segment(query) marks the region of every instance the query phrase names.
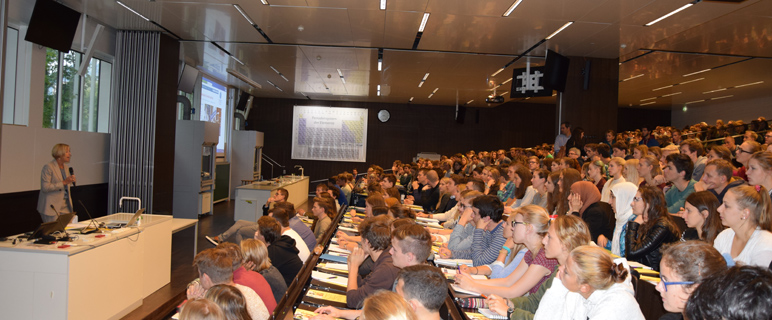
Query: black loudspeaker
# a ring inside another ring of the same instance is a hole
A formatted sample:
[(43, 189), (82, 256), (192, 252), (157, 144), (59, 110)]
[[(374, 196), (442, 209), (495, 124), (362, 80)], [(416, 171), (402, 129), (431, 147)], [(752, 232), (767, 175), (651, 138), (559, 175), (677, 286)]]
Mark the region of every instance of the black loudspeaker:
[(563, 93), (565, 90), (566, 82), (570, 60), (570, 59), (551, 50), (548, 50), (547, 53), (544, 71), (545, 75), (545, 82), (544, 86)]
[(25, 38), (26, 41), (32, 42), (37, 44), (64, 52), (70, 51), (75, 34), (82, 14), (78, 12), (52, 0), (37, 0), (34, 7)]
[(247, 106), (247, 102), (250, 96), (247, 92), (242, 92), (240, 96), (235, 109), (243, 112), (246, 112)]
[(585, 90), (585, 91), (589, 89), (590, 76), (591, 64), (591, 60), (587, 60), (585, 63), (585, 67), (582, 71), (583, 77), (583, 90)]
[(457, 106), (456, 115), (456, 121), (457, 123), (462, 124), (464, 123), (466, 111), (467, 107), (463, 106)]

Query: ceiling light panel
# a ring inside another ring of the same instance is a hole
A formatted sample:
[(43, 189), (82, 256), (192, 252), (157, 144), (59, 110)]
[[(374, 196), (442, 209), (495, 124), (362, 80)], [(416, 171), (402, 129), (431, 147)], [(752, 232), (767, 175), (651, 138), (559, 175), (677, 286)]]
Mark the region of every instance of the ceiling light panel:
[(644, 25), (646, 26), (650, 26), (682, 11), (692, 6), (697, 3), (701, 2), (701, 0), (695, 0), (672, 11), (648, 23)]
[(516, 0), (503, 14), (504, 17), (508, 17), (521, 3), (524, 0)]
[(418, 32), (424, 32), (425, 27), (428, 21), (430, 14), (431, 13), (424, 13), (423, 16), (421, 23), (419, 27)]
[(570, 21), (566, 23), (561, 27), (545, 38), (547, 40), (549, 40), (567, 28), (575, 22), (572, 21)]

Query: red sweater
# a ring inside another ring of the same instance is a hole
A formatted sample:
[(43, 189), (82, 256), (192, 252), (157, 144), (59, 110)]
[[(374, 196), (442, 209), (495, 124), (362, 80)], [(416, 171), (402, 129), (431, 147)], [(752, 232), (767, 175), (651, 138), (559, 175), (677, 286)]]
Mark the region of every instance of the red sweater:
[(256, 272), (247, 270), (243, 267), (239, 267), (233, 274), (233, 282), (250, 288), (255, 291), (262, 300), (269, 312), (272, 313), (277, 305), (270, 286), (263, 276)]

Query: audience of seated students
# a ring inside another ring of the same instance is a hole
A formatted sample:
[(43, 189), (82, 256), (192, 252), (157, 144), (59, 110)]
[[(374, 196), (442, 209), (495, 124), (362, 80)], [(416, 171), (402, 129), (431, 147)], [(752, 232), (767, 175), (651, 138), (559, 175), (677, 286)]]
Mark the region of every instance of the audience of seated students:
[(241, 248), (236, 244), (228, 242), (225, 242), (218, 245), (217, 248), (226, 252), (233, 263), (233, 281), (234, 283), (248, 287), (258, 294), (270, 313), (274, 311), (278, 301), (276, 301), (269, 284), (263, 276), (256, 272), (248, 270), (242, 265), (244, 260)]
[(459, 258), (464, 257), (473, 261), (474, 266), (489, 264), (495, 261), (498, 255), (499, 250), (506, 240), (503, 236), (504, 223), (503, 218), (504, 205), (496, 196), (488, 195), (483, 195), (477, 197), (472, 200), (471, 205), (472, 222), (475, 228), (473, 232), (471, 248), (467, 250), (452, 251), (452, 258)]
[(625, 243), (625, 257), (629, 260), (638, 262), (651, 267), (657, 271), (661, 257), (660, 249), (662, 245), (678, 241), (680, 233), (673, 219), (668, 212), (663, 194), (657, 187), (644, 186), (639, 188), (632, 205), (633, 211), (636, 217), (633, 221), (628, 222)]
[[(358, 247), (354, 248), (348, 258), (348, 279), (346, 296), (347, 298), (347, 306), (351, 308), (360, 308), (364, 299), (381, 289), (391, 289), (397, 273), (399, 269), (393, 265), (393, 261), (390, 252), (391, 237), (390, 226), (386, 223), (375, 218), (371, 218), (362, 222), (361, 231), (361, 235), (362, 241)], [(359, 274), (359, 268), (368, 256), (374, 261), (374, 265), (370, 268), (371, 272), (364, 277)]]
[(674, 214), (679, 212), (683, 206), (687, 196), (695, 191), (694, 186), (696, 182), (691, 177), (693, 170), (693, 164), (691, 160), (687, 155), (679, 154), (671, 154), (666, 157), (666, 165), (663, 171), (663, 175), (667, 181), (673, 185), (665, 192), (665, 198), (667, 206), (667, 212)]
[[(750, 185), (755, 186), (762, 186), (769, 191), (772, 192), (772, 152), (768, 151), (754, 153), (749, 161), (746, 173)], [(772, 133), (771, 130), (768, 134)]]
[(199, 275), (199, 281), (189, 286), (187, 290), (187, 299), (202, 298), (214, 285), (223, 284), (232, 286), (239, 290), (244, 297), (249, 315), (252, 319), (261, 320), (265, 320), (269, 318), (270, 314), (261, 298), (255, 291), (250, 288), (233, 282), (233, 263), (231, 259), (224, 250), (216, 249), (212, 248), (201, 251), (194, 258), (193, 265), (197, 268)]
[(273, 209), (269, 210), (270, 215), (278, 222), (281, 227), (281, 234), (288, 236), (295, 241), (295, 245), (298, 250), (298, 256), (304, 264), (308, 258), (313, 247), (309, 248), (298, 233), (289, 226), (289, 217), (294, 215), (294, 208), (288, 206), (284, 206), (287, 202), (274, 207)]
[(241, 242), (241, 249), (244, 261), (243, 264), (244, 268), (258, 273), (263, 276), (265, 280), (269, 285), (275, 301), (278, 305), (287, 290), (287, 285), (282, 275), (277, 268), (272, 265), (268, 254), (268, 250), (264, 242), (256, 239), (246, 239)]
[(453, 174), (449, 177), (445, 177), (441, 179), (440, 184), (440, 188), (441, 198), (438, 205), (437, 209), (434, 211), (437, 213), (444, 213), (450, 210), (456, 205), (459, 194), (459, 190), (458, 186), (461, 184), (462, 180), (461, 176)]
[(206, 291), (205, 298), (217, 304), (223, 312), (224, 316), (224, 319), (249, 320), (253, 320), (247, 309), (245, 296), (236, 288), (232, 286), (224, 284), (218, 284)]
[(640, 176), (637, 169), (638, 168), (639, 160), (635, 159), (628, 159), (630, 160), (625, 160), (625, 164), (623, 172), (624, 177), (626, 181), (631, 182), (637, 186), (644, 180)]
[(571, 292), (567, 296), (567, 302), (563, 312), (573, 319), (616, 319), (623, 315), (625, 319), (644, 319), (634, 295), (634, 290), (630, 282), (629, 270), (622, 263), (616, 264), (608, 252), (596, 246), (586, 245), (574, 249), (559, 274), (560, 279), (564, 287)]
[(692, 179), (696, 181), (700, 181), (705, 169), (707, 162), (707, 158), (703, 156), (704, 149), (702, 143), (695, 139), (687, 139), (680, 143), (680, 153), (689, 156), (694, 165), (694, 169), (692, 175)]
[[(472, 201), (476, 198), (482, 196), (482, 193), (475, 191), (465, 191), (462, 196), (458, 205), (458, 217), (455, 223), (446, 223), (446, 226), (452, 225), (452, 230), (446, 243), (445, 241), (439, 251), (440, 257), (445, 258), (455, 257), (458, 259), (471, 259), (471, 248), (475, 227), (475, 223), (473, 219)], [(447, 234), (447, 232), (441, 232), (433, 231), (434, 233), (443, 234)]]
[(592, 240), (602, 247), (606, 247), (608, 242), (613, 238), (614, 223), (615, 219), (613, 210), (607, 202), (600, 201), (601, 195), (595, 186), (590, 181), (579, 181), (570, 186), (571, 193), (569, 196), (569, 212), (583, 219), (590, 229)]
[(751, 266), (734, 266), (725, 271), (714, 274), (702, 280), (701, 284), (693, 291), (684, 309), (684, 318), (692, 320), (724, 319), (729, 320), (739, 319), (748, 320), (756, 320), (769, 319), (772, 308), (772, 273), (767, 267)]
[(182, 307), (179, 316), (179, 320), (220, 320), (227, 319), (218, 305), (210, 300), (203, 298), (195, 298), (187, 301)]
[(722, 159), (714, 159), (707, 162), (701, 181), (695, 184), (695, 190), (706, 190), (714, 195), (721, 204), (726, 193), (731, 188), (745, 184), (745, 181), (737, 177), (733, 177), (733, 167), (730, 162)]
[(627, 152), (628, 147), (624, 142), (616, 141), (611, 147), (612, 152), (611, 157), (618, 157), (622, 158), (626, 160), (633, 159), (632, 155), (628, 155)]
[(737, 147), (735, 160), (742, 165), (737, 171), (735, 175), (747, 181), (748, 179), (746, 173), (748, 165), (749, 160), (754, 153), (761, 151), (761, 146), (758, 142), (754, 141), (744, 141), (741, 145)]
[(718, 209), (723, 225), (728, 227), (717, 236), (714, 242), (714, 247), (724, 255), (741, 264), (768, 267), (772, 261), (772, 221), (772, 205), (769, 195), (765, 187), (739, 186), (730, 189), (724, 197), (724, 201)]
[(642, 158), (637, 161), (639, 161), (637, 169), (640, 177), (644, 179), (639, 183), (639, 187), (647, 185), (658, 187), (662, 191), (666, 185), (666, 182), (662, 176), (662, 171), (659, 160), (657, 160), (655, 156), (651, 155), (647, 155)]
[(681, 216), (685, 221), (687, 229), (682, 232), (681, 241), (694, 240), (702, 240), (712, 245), (720, 232), (724, 229), (717, 209), (721, 204), (713, 193), (706, 191), (701, 191), (690, 194), (687, 198), (683, 210), (681, 210)]
[(412, 199), (412, 203), (407, 202), (405, 203), (421, 206), (425, 212), (433, 212), (435, 211), (440, 198), (439, 189), (439, 177), (436, 171), (427, 169), (421, 169), (418, 174), (417, 181), (414, 181), (413, 185), (414, 195), (408, 197), (407, 201)]
[(510, 168), (515, 168), (509, 170), (509, 174), (514, 177), (513, 181), (516, 189), (512, 199), (508, 206), (512, 208), (516, 208), (532, 204), (537, 191), (532, 185), (532, 173), (524, 166), (520, 164), (513, 164)]
[(595, 161), (591, 161), (587, 162), (588, 166), (587, 175), (588, 181), (592, 181), (596, 186), (601, 193), (607, 181), (605, 178), (606, 173), (605, 170), (605, 166), (601, 160), (597, 160)]
[(611, 250), (612, 254), (623, 257), (625, 256), (625, 238), (627, 230), (627, 224), (637, 217), (633, 213), (632, 204), (638, 188), (636, 184), (629, 182), (624, 182), (615, 185), (612, 189), (609, 204), (614, 212), (615, 226), (614, 225), (613, 237), (604, 248)]
[[(548, 194), (547, 199), (547, 204), (546, 208), (549, 214), (552, 215), (557, 214), (557, 208), (558, 200), (561, 195), (560, 189), (558, 185), (560, 178), (560, 172), (551, 172), (551, 170), (545, 183), (545, 188)], [(545, 168), (541, 170), (547, 171)]]
[(556, 214), (565, 214), (569, 212), (568, 197), (571, 192), (571, 186), (576, 182), (581, 181), (581, 177), (580, 172), (576, 170), (571, 168), (560, 170), (560, 174), (559, 178), (557, 182), (557, 187), (559, 190), (559, 195), (556, 210)]
[(664, 308), (670, 313), (663, 316), (660, 320), (683, 320), (682, 312), (691, 294), (702, 282), (706, 278), (725, 271), (727, 267), (726, 261), (721, 255), (711, 244), (701, 241), (681, 241), (663, 248), (663, 255), (660, 264), (660, 280), (655, 287), (662, 297)]
[(473, 274), (481, 269), (493, 269), (493, 267), (483, 266), (462, 269), (463, 273), (456, 275), (455, 281), (461, 288), (487, 294), (494, 294), (507, 298), (512, 298), (536, 292), (542, 283), (547, 280), (557, 267), (557, 261), (546, 257), (543, 245), (543, 240), (548, 228), (549, 217), (545, 209), (534, 205), (529, 205), (514, 210), (504, 228), (504, 234), (509, 245), (504, 245), (500, 251), (500, 255), (507, 255), (514, 257), (519, 249), (515, 245), (524, 245), (528, 250), (516, 267), (505, 276), (497, 279), (481, 280), (474, 280), (466, 273)]
[(287, 201), (289, 196), (288, 190), (284, 188), (278, 188), (273, 195), (270, 196), (262, 207), (263, 215), (268, 215), (268, 211), (270, 208), (271, 204)]
[(633, 158), (638, 160), (640, 161), (644, 157), (648, 155), (648, 147), (645, 145), (636, 145), (638, 146), (634, 146), (633, 153)]
[(496, 194), (503, 204), (509, 202), (513, 198), (516, 187), (513, 181), (514, 177), (513, 173), (515, 167), (510, 166), (501, 169), (501, 174), (503, 182), (502, 183), (503, 187), (499, 190), (498, 190)]
[(547, 186), (547, 182), (550, 172), (546, 170), (541, 169), (537, 169), (532, 172), (531, 185), (534, 191), (534, 194), (530, 204), (538, 205), (546, 209), (549, 196), (549, 192)]
[(626, 181), (624, 177), (625, 160), (622, 158), (612, 158), (608, 165), (608, 170), (607, 170), (609, 177), (608, 181), (605, 183), (601, 192), (601, 197), (599, 201), (608, 202), (610, 195), (610, 191), (612, 187), (616, 184)]
[(416, 214), (413, 210), (408, 207), (399, 204), (395, 204), (388, 207), (388, 215), (394, 220), (403, 218), (416, 219)]
[[(554, 315), (558, 315), (564, 304), (565, 297), (568, 292), (556, 277), (559, 269), (555, 269), (547, 280), (543, 282), (536, 292), (523, 297), (505, 299), (494, 294), (488, 295), (487, 300), (490, 309), (500, 315), (505, 315), (510, 319), (534, 319), (535, 314), (544, 319), (558, 319)], [(552, 259), (556, 259), (561, 266), (565, 265), (571, 251), (575, 248), (590, 243), (590, 233), (586, 225), (580, 218), (569, 215), (561, 215), (550, 223), (548, 231), (543, 240), (545, 257)]]
[(254, 235), (254, 239), (262, 241), (267, 245), (268, 255), (271, 262), (282, 275), (287, 286), (289, 286), (302, 267), (304, 262), (300, 260), (298, 255), (299, 251), (296, 246), (295, 240), (289, 236), (281, 234), (282, 228), (274, 217), (264, 216), (258, 219), (258, 230)]
[(499, 190), (503, 188), (501, 185), (500, 180), (501, 175), (499, 170), (490, 166), (486, 166), (483, 170), (483, 181), (485, 182), (486, 188), (484, 193), (491, 195), (497, 195)]
[(336, 215), (335, 206), (331, 199), (328, 198), (314, 197), (311, 211), (316, 219), (314, 230), (314, 235), (316, 239), (317, 243), (321, 243), (323, 236), (330, 226), (332, 222), (331, 218)]

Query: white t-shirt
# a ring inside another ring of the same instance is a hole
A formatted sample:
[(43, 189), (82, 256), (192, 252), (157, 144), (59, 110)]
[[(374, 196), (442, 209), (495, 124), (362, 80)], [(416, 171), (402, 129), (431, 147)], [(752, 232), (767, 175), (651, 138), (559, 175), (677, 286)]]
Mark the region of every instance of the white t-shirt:
[(283, 235), (286, 235), (294, 239), (296, 247), (299, 251), (298, 256), (304, 264), (310, 254), (309, 248), (307, 246), (300, 235), (295, 231), (291, 229), (287, 229), (289, 230), (283, 232)]
[[(772, 234), (768, 231), (762, 230), (758, 226), (753, 233), (745, 246), (738, 256), (732, 258), (739, 264), (750, 265), (755, 266), (768, 267), (772, 261)], [(731, 249), (735, 234), (734, 230), (727, 228), (718, 235), (714, 242), (714, 246), (722, 255), (726, 254), (731, 256)]]

